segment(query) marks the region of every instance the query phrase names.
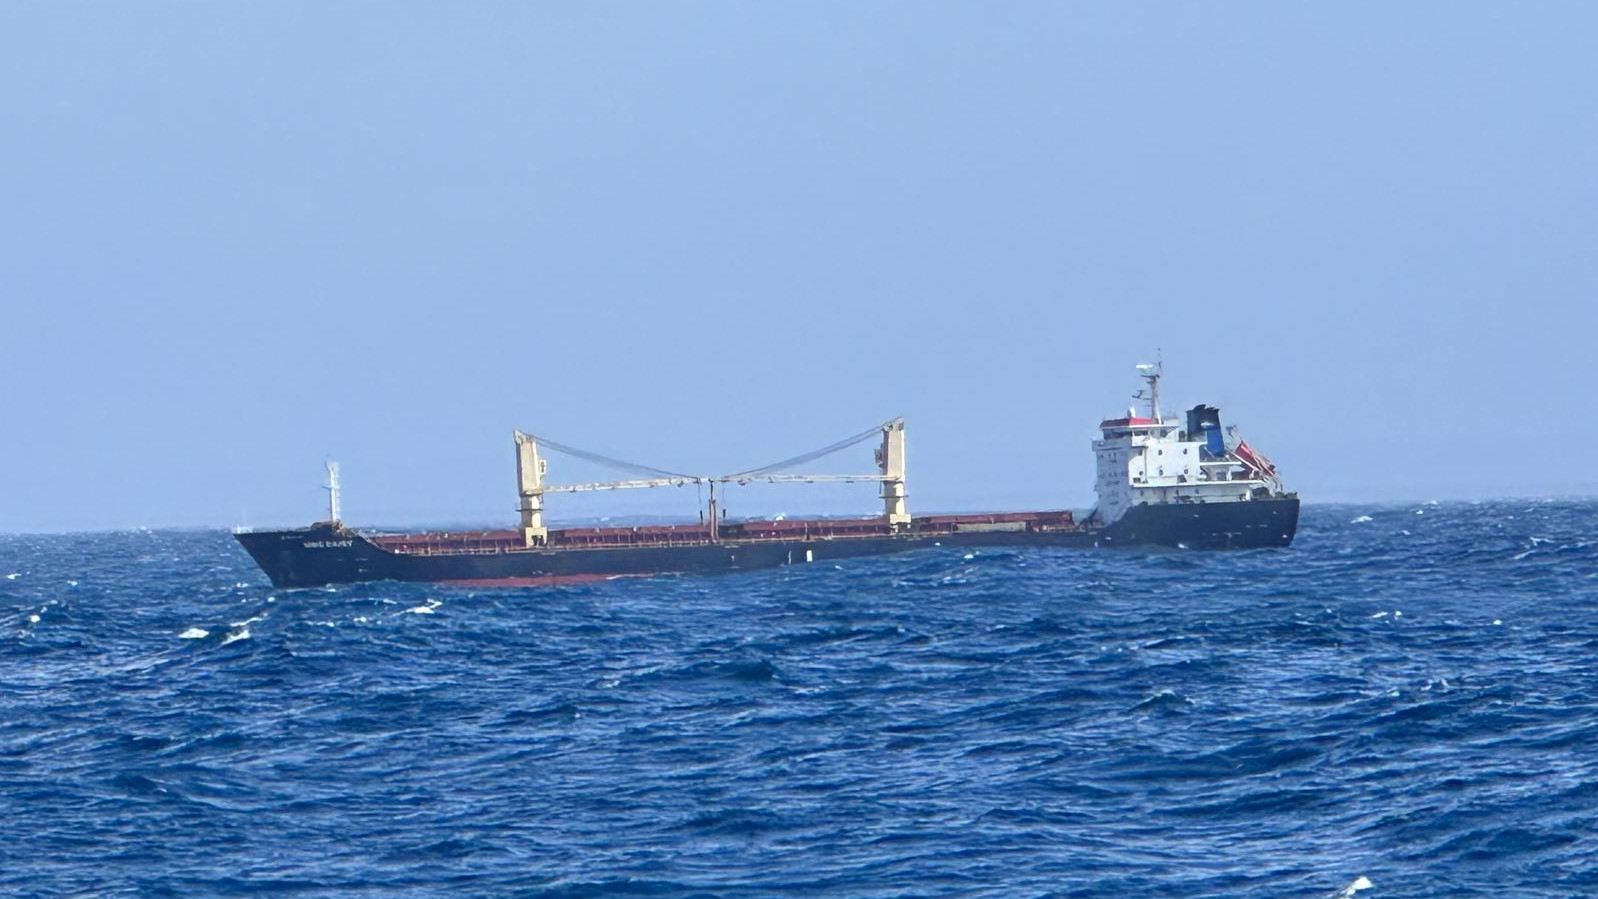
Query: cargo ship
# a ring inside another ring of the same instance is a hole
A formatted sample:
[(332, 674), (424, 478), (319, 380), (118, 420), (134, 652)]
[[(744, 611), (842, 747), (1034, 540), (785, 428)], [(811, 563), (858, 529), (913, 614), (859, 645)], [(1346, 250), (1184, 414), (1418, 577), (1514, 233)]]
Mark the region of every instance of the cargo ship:
[[(235, 537), (277, 588), (289, 588), (381, 580), (499, 585), (538, 585), (618, 577), (741, 571), (943, 547), (1114, 547), (1148, 545), (1195, 549), (1239, 549), (1289, 546), (1295, 535), (1299, 510), (1298, 495), (1284, 489), (1273, 463), (1229, 428), (1223, 431), (1219, 408), (1195, 405), (1179, 420), (1163, 416), (1158, 402), (1163, 366), (1144, 364), (1137, 367), (1147, 386), (1133, 397), (1147, 400), (1146, 415), (1134, 408), (1101, 422), (1092, 448), (1097, 460), (1096, 506), (1084, 516), (1062, 510), (913, 515), (907, 510), (905, 422), (901, 417), (822, 449), (767, 466), (716, 476), (684, 474), (625, 463), (519, 431), (514, 432), (520, 520), (517, 528), (472, 531), (382, 532), (349, 527), (341, 519), (337, 465), (329, 462), (329, 518), (292, 530), (237, 530)], [(558, 494), (688, 484), (708, 486), (709, 499), (697, 522), (642, 526), (550, 527), (544, 521), (545, 497)], [(718, 484), (860, 482), (879, 483), (882, 514), (870, 517), (749, 520), (729, 520), (718, 506)], [(550, 450), (621, 468), (642, 476), (624, 480), (570, 484), (545, 484)], [(800, 474), (792, 469), (875, 438), (876, 471), (866, 474)]]

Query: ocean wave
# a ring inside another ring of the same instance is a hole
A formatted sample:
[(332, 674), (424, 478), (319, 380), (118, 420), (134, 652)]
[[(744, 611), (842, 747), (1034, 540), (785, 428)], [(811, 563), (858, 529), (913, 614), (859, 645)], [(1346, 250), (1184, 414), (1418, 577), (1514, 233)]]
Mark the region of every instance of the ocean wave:
[(1420, 897), (1460, 890), (1519, 896), (1598, 893), (1589, 865), (1598, 845), (1589, 821), (1598, 793), (1587, 749), (1598, 739), (1597, 507), (1573, 501), (1383, 506), (1308, 506), (1293, 548), (1243, 553), (1035, 550), (967, 553), (945, 548), (830, 567), (500, 590), (396, 583), (274, 592), (225, 533), (183, 532), (0, 538), (0, 569), (12, 631), (0, 707), (0, 800), (10, 852), (31, 862), (0, 871), (0, 894), (207, 895), (284, 891), (313, 895), (737, 896), (1070, 895)]

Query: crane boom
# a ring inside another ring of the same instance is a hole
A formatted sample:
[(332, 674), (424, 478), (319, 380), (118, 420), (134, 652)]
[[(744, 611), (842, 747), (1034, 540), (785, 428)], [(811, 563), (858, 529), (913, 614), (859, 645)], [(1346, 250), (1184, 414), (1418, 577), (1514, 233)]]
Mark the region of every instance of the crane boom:
[(769, 474), (740, 476), (730, 475), (715, 479), (721, 483), (734, 482), (741, 485), (754, 482), (771, 483), (833, 483), (880, 482), (892, 480), (892, 478), (879, 474)]
[(561, 485), (548, 485), (542, 489), (547, 493), (568, 493), (667, 486), (678, 486), (701, 483), (710, 479), (699, 477), (674, 477), (620, 480), (616, 481), (580, 483)]
[(768, 474), (739, 476), (733, 475), (686, 477), (670, 477), (579, 483), (559, 485), (543, 485), (544, 493), (571, 493), (607, 490), (677, 486), (712, 482), (745, 484), (754, 483), (835, 483), (880, 482), (892, 479), (879, 474)]
[[(542, 519), (544, 495), (551, 493), (571, 493), (670, 486), (701, 485), (709, 487), (708, 520), (712, 542), (716, 537), (718, 523), (716, 485), (762, 483), (880, 483), (886, 522), (896, 530), (911, 523), (905, 505), (904, 419), (895, 418), (875, 428), (817, 450), (765, 466), (719, 475), (684, 474), (618, 460), (518, 431), (514, 431), (522, 530), (527, 547), (544, 546), (549, 536)], [(548, 466), (540, 454), (540, 444), (584, 460), (645, 476), (611, 481), (550, 485), (542, 483)], [(882, 442), (875, 454), (877, 474), (796, 474), (783, 472), (860, 443), (880, 433)]]

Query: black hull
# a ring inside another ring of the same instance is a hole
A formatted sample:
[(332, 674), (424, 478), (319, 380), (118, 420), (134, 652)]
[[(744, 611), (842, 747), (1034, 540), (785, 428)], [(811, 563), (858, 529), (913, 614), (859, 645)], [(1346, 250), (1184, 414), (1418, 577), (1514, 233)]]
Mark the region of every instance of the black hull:
[(1151, 545), (1197, 549), (1218, 549), (1284, 547), (1291, 543), (1296, 533), (1300, 502), (1294, 495), (1280, 498), (1224, 503), (1151, 505), (1135, 506), (1112, 526), (1100, 532), (1095, 543), (1104, 546)]
[(904, 552), (938, 545), (964, 547), (1105, 547), (1151, 545), (1197, 549), (1282, 547), (1291, 543), (1296, 530), (1300, 502), (1293, 497), (1230, 503), (1136, 506), (1110, 527), (1052, 531), (983, 531), (803, 539), (763, 539), (682, 545), (514, 550), (508, 552), (413, 554), (387, 550), (357, 533), (328, 523), (287, 531), (240, 532), (235, 537), (278, 588), (288, 588), (371, 581), (462, 582), (540, 584), (669, 573), (718, 573)]

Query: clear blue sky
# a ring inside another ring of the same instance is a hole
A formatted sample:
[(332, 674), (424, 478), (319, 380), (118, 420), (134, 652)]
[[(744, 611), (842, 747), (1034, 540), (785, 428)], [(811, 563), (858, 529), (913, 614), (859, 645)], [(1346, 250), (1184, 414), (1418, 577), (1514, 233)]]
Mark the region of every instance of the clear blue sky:
[[(1215, 401), (1310, 501), (1598, 493), (1590, 352), (1598, 317), (1598, 5), (1587, 3), (432, 3), (13, 2), (0, 7), (0, 287), (4, 305), (0, 531), (298, 522), (321, 513), (321, 460), (330, 453), (344, 463), (347, 517), (356, 523), (513, 520), (513, 427), (673, 469), (728, 471), (796, 453), (900, 413), (909, 418), (912, 510), (1089, 505), (1094, 424), (1138, 386), (1131, 366), (1164, 348), (1169, 408)], [(870, 487), (809, 497), (768, 487), (731, 511), (872, 510)], [(554, 515), (692, 509), (695, 498), (655, 493), (554, 500)], [(554, 459), (555, 480), (597, 473)]]

